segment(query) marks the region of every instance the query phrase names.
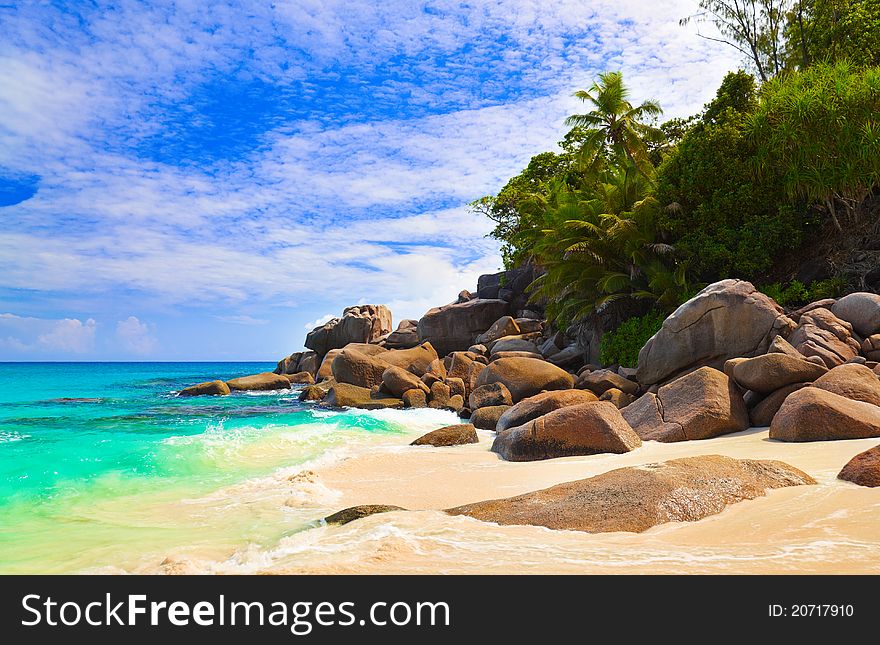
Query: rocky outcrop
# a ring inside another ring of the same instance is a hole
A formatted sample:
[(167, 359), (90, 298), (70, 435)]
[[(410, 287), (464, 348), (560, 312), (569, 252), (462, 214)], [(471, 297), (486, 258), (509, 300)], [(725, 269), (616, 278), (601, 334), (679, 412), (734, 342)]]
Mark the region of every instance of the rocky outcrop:
[(430, 310), (419, 320), (418, 329), (420, 342), (430, 341), (441, 356), (451, 352), (465, 350), (473, 344), (476, 337), (487, 330), (494, 322), (509, 312), (509, 304), (503, 300), (479, 298), (462, 303), (448, 305)]
[(490, 351), (490, 355), (495, 355), (502, 352), (525, 352), (539, 356), (537, 347), (533, 341), (520, 337), (511, 337), (507, 336), (499, 339), (492, 343)]
[(418, 376), (402, 368), (394, 366), (389, 366), (383, 372), (381, 378), (383, 384), (386, 390), (394, 396), (400, 397), (409, 390), (414, 389), (421, 389), (427, 394), (429, 390), (428, 386), (423, 383)]
[(390, 512), (408, 510), (401, 507), (390, 505), (360, 505), (347, 508), (332, 514), (324, 518), (324, 522), (331, 525), (343, 525), (372, 515)]
[(853, 400), (869, 403), (880, 406), (880, 380), (874, 372), (863, 365), (855, 364), (845, 364), (834, 368), (815, 381), (813, 386)]
[(332, 373), (335, 380), (340, 383), (346, 383), (368, 389), (383, 382), (383, 374), (390, 365), (378, 356), (371, 356), (364, 354), (357, 350), (347, 348), (342, 350), (332, 363)]
[(805, 473), (780, 461), (741, 460), (715, 455), (707, 455), (614, 470), (588, 479), (561, 484), (545, 489), (509, 498), (469, 504), (446, 510), (453, 515), (465, 515), (481, 520), (504, 525), (530, 525), (562, 530), (575, 530), (593, 533), (622, 531), (642, 532), (654, 526), (669, 522), (696, 521), (723, 511), (728, 505), (763, 496), (768, 489), (815, 484), (815, 480)]
[(391, 349), (406, 349), (414, 347), (419, 344), (419, 340), (417, 328), (418, 321), (410, 319), (405, 319), (399, 323), (397, 329), (389, 334), (384, 342), (385, 347)]
[(359, 305), (346, 308), (341, 318), (335, 318), (309, 332), (304, 343), (306, 347), (315, 351), (318, 355), (323, 356), (333, 349), (340, 349), (351, 343), (370, 343), (392, 332), (392, 313), (385, 305)]
[(530, 421), (561, 408), (598, 401), (598, 399), (592, 392), (572, 389), (545, 392), (523, 399), (504, 413), (498, 421), (497, 428), (498, 432), (517, 426), (524, 425)]
[(520, 327), (512, 317), (508, 316), (503, 316), (497, 320), (483, 333), (476, 337), (475, 342), (477, 344), (487, 345), (503, 337), (518, 335), (522, 333)]
[[(538, 268), (529, 264), (494, 274), (481, 275), (478, 279), (477, 294), (478, 298), (497, 298), (510, 302), (510, 309), (514, 312), (525, 309), (530, 299), (527, 289), (530, 284), (542, 274)], [(539, 307), (534, 304), (529, 307)]]
[(710, 285), (682, 305), (664, 321), (660, 331), (646, 343), (639, 353), (637, 379), (643, 385), (658, 383), (676, 375), (701, 366), (710, 366), (720, 370), (726, 360), (735, 357), (748, 357), (765, 354), (776, 335), (788, 336), (795, 324), (772, 299), (756, 290), (751, 283), (738, 280), (725, 280)]
[(468, 398), (468, 404), (471, 410), (475, 411), (480, 408), (490, 406), (512, 406), (512, 399), (509, 389), (502, 383), (498, 382), (478, 387), (471, 392)]
[(350, 407), (367, 409), (403, 408), (403, 400), (380, 394), (373, 394), (370, 389), (346, 383), (336, 383), (329, 391), (323, 401), (326, 405), (338, 407)]
[(656, 396), (648, 393), (622, 410), (623, 416), (643, 440), (653, 440), (665, 442), (706, 439), (747, 429), (749, 425), (749, 416), (740, 390), (726, 374), (710, 367), (703, 367), (659, 388)]
[(230, 395), (230, 388), (226, 383), (220, 380), (216, 380), (201, 383), (191, 386), (185, 388), (180, 391), (177, 396), (184, 397), (210, 395), (215, 396)]
[(788, 339), (798, 352), (807, 357), (818, 357), (829, 369), (842, 364), (858, 355), (860, 348), (860, 344), (852, 335), (853, 331), (851, 324), (838, 318), (830, 310), (823, 308), (817, 308), (811, 310), (800, 317), (798, 326)]
[(641, 441), (613, 404), (606, 402), (593, 402), (561, 408), (526, 423), (498, 433), (491, 449), (508, 461), (530, 461), (577, 455), (588, 455), (602, 453), (621, 453), (628, 452), (640, 446)]
[(499, 420), (504, 413), (510, 409), (511, 405), (493, 405), (481, 407), (473, 411), (470, 417), (470, 422), (477, 428), (487, 430), (495, 431)]
[(880, 446), (876, 446), (861, 453), (851, 459), (838, 474), (839, 479), (852, 482), (861, 486), (870, 487), (880, 487)]
[(880, 332), (880, 295), (866, 292), (857, 292), (845, 296), (836, 301), (831, 307), (831, 312), (838, 318), (851, 324), (854, 331), (861, 337), (866, 337)]
[(343, 351), (340, 349), (335, 349), (329, 351), (323, 359), (316, 374), (316, 383), (333, 377), (332, 366), (333, 360)]
[(749, 413), (751, 426), (756, 427), (767, 427), (771, 425), (772, 420), (788, 396), (798, 390), (811, 384), (808, 383), (794, 383), (781, 388), (769, 394), (754, 406)]
[(259, 374), (232, 379), (226, 382), (230, 390), (235, 391), (270, 391), (275, 390), (290, 389), (291, 385), (288, 379), (284, 376), (268, 372)]
[(296, 374), (302, 372), (309, 372), (313, 377), (316, 375), (319, 366), (316, 352), (312, 351), (296, 352), (278, 362), (275, 373), (284, 375), (289, 374)]
[(738, 362), (732, 369), (734, 378), (739, 385), (746, 389), (765, 394), (775, 391), (790, 384), (814, 381), (827, 372), (827, 368), (805, 360), (801, 357), (796, 358), (784, 353), (770, 353)]
[(872, 404), (850, 399), (817, 387), (804, 387), (788, 396), (772, 420), (769, 433), (770, 439), (793, 442), (818, 441), (880, 437), (880, 407)]
[(572, 389), (574, 382), (572, 375), (549, 363), (537, 359), (527, 358), (504, 358), (493, 362), (480, 372), (476, 382), (477, 386), (499, 382), (504, 384), (511, 393), (512, 399), (515, 403), (544, 390), (555, 390)]
[(304, 371), (300, 372), (291, 374), (283, 374), (288, 380), (292, 384), (310, 385), (316, 383), (311, 373)]
[(428, 445), (439, 447), (451, 446), (478, 443), (478, 439), (474, 425), (470, 424), (458, 424), (447, 426), (430, 432), (420, 437), (410, 444), (415, 446)]
[(628, 380), (621, 376), (616, 372), (605, 369), (593, 371), (584, 373), (578, 377), (575, 387), (582, 389), (590, 390), (597, 395), (601, 395), (606, 391), (613, 388), (617, 389), (628, 394), (635, 394), (639, 388), (638, 384)]

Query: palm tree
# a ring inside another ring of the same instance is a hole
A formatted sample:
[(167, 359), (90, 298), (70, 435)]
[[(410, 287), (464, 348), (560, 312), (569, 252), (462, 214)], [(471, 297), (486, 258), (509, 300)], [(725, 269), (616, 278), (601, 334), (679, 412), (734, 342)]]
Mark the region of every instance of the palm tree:
[(573, 95), (594, 108), (590, 112), (569, 116), (566, 120), (566, 125), (584, 130), (585, 134), (582, 149), (584, 160), (590, 166), (594, 166), (598, 157), (606, 155), (623, 153), (640, 173), (648, 178), (653, 169), (645, 142), (646, 138), (656, 139), (662, 132), (643, 122), (645, 118), (662, 115), (662, 109), (656, 101), (646, 101), (635, 108), (628, 100), (629, 90), (624, 86), (621, 72), (607, 72), (599, 75), (599, 79), (587, 91), (579, 90)]

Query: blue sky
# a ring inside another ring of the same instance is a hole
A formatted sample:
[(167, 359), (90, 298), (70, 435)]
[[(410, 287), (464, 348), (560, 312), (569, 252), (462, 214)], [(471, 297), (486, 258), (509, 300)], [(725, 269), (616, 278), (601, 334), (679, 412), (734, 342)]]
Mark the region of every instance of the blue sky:
[(275, 359), (300, 348), (307, 329), (352, 303), (388, 303), (397, 321), (453, 299), (461, 289), (475, 287), (477, 275), (499, 269), (498, 245), (485, 236), (492, 226), (464, 208), (471, 199), (496, 191), (534, 155), (563, 137), (565, 116), (579, 109), (570, 93), (588, 86), (599, 71), (622, 69), (636, 99), (658, 98), (669, 117), (694, 113), (710, 98), (725, 72), (738, 66), (736, 53), (698, 37), (677, 20), (695, 11), (696, 1), (645, 2), (636, 0), (451, 2), (298, 0), (290, 2), (106, 1), (0, 3), (0, 360), (202, 360)]

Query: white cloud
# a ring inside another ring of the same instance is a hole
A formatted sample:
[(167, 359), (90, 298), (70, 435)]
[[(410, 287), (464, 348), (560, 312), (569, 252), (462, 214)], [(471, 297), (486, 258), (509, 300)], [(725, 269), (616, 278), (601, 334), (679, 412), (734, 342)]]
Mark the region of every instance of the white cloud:
[(158, 342), (151, 329), (151, 325), (140, 321), (136, 316), (129, 316), (126, 320), (118, 322), (116, 328), (116, 337), (126, 352), (142, 355), (148, 355), (154, 352), (158, 345)]
[(268, 324), (270, 320), (257, 318), (247, 315), (225, 315), (223, 316), (215, 316), (215, 318), (223, 322), (234, 324), (250, 326), (259, 326)]
[(303, 326), (304, 330), (310, 331), (317, 327), (322, 325), (326, 323), (335, 317), (337, 317), (332, 314), (326, 314), (321, 316), (313, 321), (305, 323)]
[(97, 325), (94, 319), (89, 318), (84, 323), (78, 319), (64, 319), (55, 322), (49, 331), (38, 336), (37, 340), (40, 346), (49, 350), (82, 354), (89, 352), (93, 349)]

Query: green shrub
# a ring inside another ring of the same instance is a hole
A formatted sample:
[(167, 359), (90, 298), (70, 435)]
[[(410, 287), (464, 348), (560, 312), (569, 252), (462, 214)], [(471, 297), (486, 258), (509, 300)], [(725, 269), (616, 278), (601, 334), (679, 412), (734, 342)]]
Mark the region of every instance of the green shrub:
[(639, 351), (644, 345), (661, 327), (665, 317), (661, 312), (653, 311), (642, 316), (630, 318), (620, 325), (616, 330), (603, 334), (600, 347), (600, 359), (603, 365), (618, 364), (625, 367), (636, 367)]
[(846, 289), (846, 282), (841, 278), (831, 278), (814, 282), (808, 287), (799, 281), (795, 280), (783, 287), (779, 282), (762, 286), (759, 290), (772, 298), (779, 304), (786, 307), (803, 305), (823, 299), (839, 297)]

